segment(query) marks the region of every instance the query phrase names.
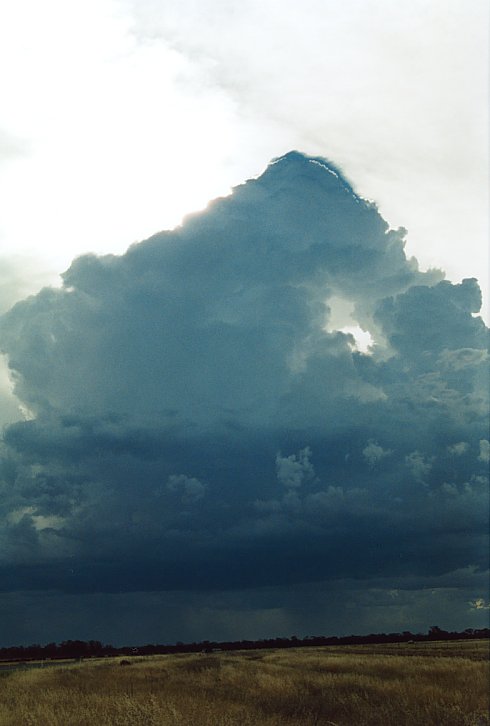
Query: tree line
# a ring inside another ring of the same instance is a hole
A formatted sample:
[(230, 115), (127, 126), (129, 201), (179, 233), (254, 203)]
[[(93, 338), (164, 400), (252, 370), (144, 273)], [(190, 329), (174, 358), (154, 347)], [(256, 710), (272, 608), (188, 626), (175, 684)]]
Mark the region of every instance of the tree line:
[(477, 629), (469, 628), (461, 632), (444, 630), (436, 626), (431, 626), (427, 633), (412, 633), (408, 631), (392, 633), (378, 633), (366, 635), (332, 636), (280, 637), (256, 640), (220, 641), (205, 641), (186, 643), (180, 641), (174, 644), (149, 644), (138, 646), (124, 646), (118, 647), (95, 640), (86, 641), (76, 640), (67, 640), (60, 643), (36, 644), (25, 646), (0, 647), (0, 660), (34, 660), (75, 659), (97, 657), (164, 654), (242, 650), (340, 645), (422, 642), (450, 640), (479, 639), (490, 638), (490, 628)]

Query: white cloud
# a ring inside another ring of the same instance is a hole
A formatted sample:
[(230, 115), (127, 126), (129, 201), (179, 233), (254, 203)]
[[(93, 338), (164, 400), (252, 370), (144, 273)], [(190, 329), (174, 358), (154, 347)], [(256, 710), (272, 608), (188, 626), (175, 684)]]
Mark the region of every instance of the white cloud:
[(159, 41), (138, 42), (129, 30), (130, 18), (114, 0), (64, 3), (50, 0), (40, 5), (29, 0), (23, 0), (0, 11), (0, 63), (13, 70), (1, 77), (0, 90), (3, 100), (1, 122), (6, 140), (21, 136), (26, 149), (21, 157), (0, 168), (0, 188), (4, 211), (0, 228), (0, 239), (4, 252), (23, 251), (31, 255), (41, 253), (49, 266), (55, 264), (59, 271), (66, 268), (73, 257), (85, 251), (122, 252), (131, 242), (179, 222), (185, 212), (204, 206), (210, 197), (229, 189), (221, 171), (234, 140), (235, 106), (223, 91), (206, 84), (206, 71), (180, 53)]
[[(485, 55), (488, 6), (483, 0), (428, 3), (418, 0), (409, 8), (389, 0), (280, 2), (195, 0), (45, 0), (18, 0), (0, 8), (0, 64), (11, 69), (0, 81), (2, 101), (0, 163), (0, 192), (3, 203), (0, 243), (5, 251), (21, 250), (46, 257), (46, 266), (67, 267), (72, 257), (85, 251), (121, 252), (132, 242), (178, 222), (183, 214), (228, 191), (231, 185), (260, 171), (272, 157), (294, 147), (333, 158), (357, 184), (361, 194), (376, 200), (393, 228), (403, 223), (409, 230), (407, 249), (418, 256), (422, 264), (446, 266), (451, 279), (477, 275), (486, 268), (487, 212), (487, 92)], [(357, 330), (358, 346), (369, 345)]]

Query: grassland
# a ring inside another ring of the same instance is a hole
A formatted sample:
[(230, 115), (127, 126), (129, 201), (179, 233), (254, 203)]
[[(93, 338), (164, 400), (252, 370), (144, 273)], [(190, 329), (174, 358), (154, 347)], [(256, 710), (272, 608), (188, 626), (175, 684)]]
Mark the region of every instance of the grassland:
[(448, 643), (431, 643), (367, 646), (354, 646), (218, 653), (207, 655), (188, 654), (131, 658), (131, 666), (120, 666), (120, 659), (103, 659), (57, 667), (3, 672), (0, 676), (0, 726), (8, 726), (307, 726), (483, 726), (489, 723), (489, 641), (459, 641)]

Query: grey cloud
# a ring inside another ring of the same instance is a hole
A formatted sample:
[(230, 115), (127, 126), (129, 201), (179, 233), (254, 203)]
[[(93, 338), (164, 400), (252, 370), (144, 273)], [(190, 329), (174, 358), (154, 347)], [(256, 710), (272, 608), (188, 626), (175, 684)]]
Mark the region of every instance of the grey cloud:
[(314, 477), (314, 469), (311, 463), (310, 458), (312, 453), (310, 448), (306, 447), (297, 454), (284, 457), (279, 454), (276, 456), (277, 480), (288, 489), (297, 489), (306, 481)]
[(378, 305), (377, 316), (382, 323), (384, 331), (393, 347), (413, 361), (418, 358), (422, 366), (426, 358), (422, 353), (441, 354), (447, 358), (447, 351), (485, 351), (488, 345), (488, 331), (480, 317), (473, 317), (471, 313), (478, 313), (481, 306), (481, 294), (477, 281), (473, 279), (466, 279), (460, 284), (454, 285), (445, 280), (432, 287), (415, 285), (400, 296), (386, 299)]
[(448, 452), (455, 456), (460, 456), (467, 452), (469, 448), (467, 442), (458, 442), (452, 445), (448, 446)]
[(406, 465), (410, 470), (417, 481), (425, 481), (432, 468), (432, 463), (431, 459), (428, 459), (418, 451), (413, 451), (405, 457), (405, 461)]
[(356, 633), (411, 631), (424, 632), (435, 623), (448, 630), (461, 628), (461, 622), (467, 627), (487, 627), (488, 611), (478, 605), (489, 601), (480, 595), (487, 589), (488, 572), (476, 574), (460, 570), (443, 578), (393, 580), (373, 579), (367, 587), (354, 580), (339, 580), (333, 588), (331, 582), (318, 582), (314, 584), (207, 592), (172, 591), (158, 592), (71, 594), (48, 591), (13, 592), (0, 595), (0, 642), (8, 644), (37, 642), (41, 631), (45, 642), (59, 642), (69, 637), (82, 640), (97, 639), (117, 645), (200, 640), (251, 639), (278, 636), (330, 634), (345, 635)]
[[(390, 230), (373, 204), (359, 197), (334, 164), (292, 152), (269, 166), (265, 173), (186, 219), (181, 227), (132, 246), (124, 256), (79, 257), (65, 274), (62, 289), (47, 288), (14, 306), (0, 321), (0, 348), (8, 357), (16, 395), (32, 413), (32, 420), (17, 422), (5, 428), (0, 470), (1, 495), (0, 518), (2, 588), (6, 591), (58, 589), (66, 592), (217, 591), (345, 580), (387, 578), (398, 588), (411, 577), (437, 580), (454, 571), (482, 571), (486, 566), (488, 479), (484, 463), (487, 410), (486, 371), (487, 330), (477, 314), (480, 298), (476, 280), (453, 285), (434, 273), (423, 273), (404, 255), (404, 230)], [(350, 335), (330, 328), (330, 300), (345, 299), (375, 341), (368, 355), (356, 350)]]
[(487, 463), (490, 461), (490, 444), (488, 440), (484, 439), (479, 441), (480, 447), (480, 451), (478, 456), (478, 460)]
[[(45, 289), (35, 298), (17, 305), (1, 326), (5, 346), (9, 348), (9, 337), (20, 338), (10, 362), (17, 372), (18, 395), (37, 411), (53, 409), (137, 412), (176, 410), (195, 421), (225, 416), (227, 410), (240, 410), (242, 418), (276, 416), (277, 402), (291, 386), (291, 366), (311, 366), (310, 381), (315, 375), (339, 378), (336, 385), (352, 387), (352, 375), (343, 368), (353, 365), (347, 335), (325, 335), (320, 325), (328, 319), (327, 297), (338, 289), (356, 301), (360, 296), (366, 304), (382, 288), (384, 293), (405, 288), (417, 280), (431, 279), (408, 264), (403, 255), (403, 241), (386, 225), (373, 206), (358, 199), (341, 178), (295, 154), (270, 168), (261, 178), (236, 189), (233, 198), (215, 201), (207, 214), (191, 215), (181, 229), (163, 234), (130, 249), (123, 258), (83, 256), (65, 274), (63, 291)], [(377, 395), (364, 381), (356, 381), (358, 396)], [(87, 381), (86, 368), (89, 357), (103, 361)], [(148, 383), (135, 389), (133, 379), (136, 364)], [(82, 402), (77, 387), (80, 376), (86, 379)], [(194, 361), (199, 361), (200, 376), (193, 376)], [(312, 219), (305, 237), (305, 218)], [(263, 371), (254, 375), (260, 361)]]
[(204, 498), (206, 486), (194, 477), (189, 477), (185, 475), (172, 475), (168, 478), (166, 486), (169, 491), (173, 492), (177, 492), (181, 494), (181, 499), (182, 503), (194, 503)]
[(393, 453), (391, 450), (386, 450), (381, 447), (376, 441), (370, 440), (362, 452), (364, 457), (370, 466), (374, 466), (383, 459)]

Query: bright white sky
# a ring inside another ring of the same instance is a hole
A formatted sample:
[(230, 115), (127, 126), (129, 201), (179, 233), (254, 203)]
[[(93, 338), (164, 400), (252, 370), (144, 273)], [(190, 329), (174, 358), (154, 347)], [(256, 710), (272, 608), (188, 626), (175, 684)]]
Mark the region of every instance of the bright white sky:
[(130, 243), (177, 224), (182, 216), (264, 169), (269, 160), (293, 148), (328, 157), (341, 167), (360, 194), (376, 201), (390, 226), (408, 228), (408, 252), (417, 256), (423, 268), (441, 265), (453, 282), (474, 275), (486, 289), (488, 221), (487, 85), (488, 9), (486, 0), (413, 0), (409, 3), (374, 0), (171, 0), (0, 0), (0, 310), (57, 276), (76, 255), (89, 251), (122, 253)]

